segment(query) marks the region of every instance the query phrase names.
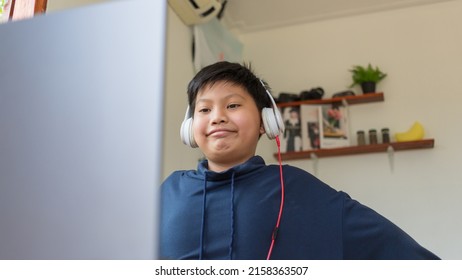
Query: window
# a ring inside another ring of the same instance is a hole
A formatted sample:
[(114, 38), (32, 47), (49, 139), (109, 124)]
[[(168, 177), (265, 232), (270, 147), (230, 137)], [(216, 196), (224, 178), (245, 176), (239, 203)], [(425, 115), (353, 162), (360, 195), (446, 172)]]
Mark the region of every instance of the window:
[(18, 20), (28, 18), (33, 16), (38, 13), (44, 13), (46, 10), (47, 0), (0, 0), (0, 6), (1, 4), (0, 10), (1, 14), (0, 15), (0, 22), (4, 22), (10, 20)]

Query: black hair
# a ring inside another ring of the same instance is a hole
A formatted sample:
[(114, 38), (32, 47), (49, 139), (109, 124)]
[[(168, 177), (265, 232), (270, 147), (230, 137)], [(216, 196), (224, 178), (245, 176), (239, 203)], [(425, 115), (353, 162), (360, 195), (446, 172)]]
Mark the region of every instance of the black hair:
[(270, 90), (267, 85), (263, 86), (261, 80), (252, 72), (250, 64), (245, 64), (233, 63), (225, 61), (221, 61), (207, 66), (200, 70), (190, 82), (187, 90), (188, 98), (188, 102), (191, 110), (191, 114), (193, 114), (195, 107), (195, 103), (198, 92), (207, 86), (211, 86), (217, 82), (225, 81), (235, 85), (243, 87), (253, 98), (260, 112), (264, 107), (273, 107), (266, 90)]

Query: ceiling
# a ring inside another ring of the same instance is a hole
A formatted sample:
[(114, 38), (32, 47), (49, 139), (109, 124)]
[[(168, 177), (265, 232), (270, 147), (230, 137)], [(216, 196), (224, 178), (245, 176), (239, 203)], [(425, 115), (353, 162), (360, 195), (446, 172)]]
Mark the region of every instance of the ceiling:
[(329, 19), (369, 13), (387, 10), (440, 2), (453, 1), (455, 0), (228, 0), (224, 14), (224, 20), (228, 28), (236, 30), (241, 33), (251, 32), (297, 24), (305, 23)]

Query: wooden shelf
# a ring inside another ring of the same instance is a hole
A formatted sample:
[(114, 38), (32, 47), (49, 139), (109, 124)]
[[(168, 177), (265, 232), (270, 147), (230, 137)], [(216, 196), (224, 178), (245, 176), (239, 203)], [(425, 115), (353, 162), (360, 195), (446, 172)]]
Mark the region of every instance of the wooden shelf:
[[(283, 160), (309, 159), (314, 155), (318, 158), (325, 157), (363, 154), (370, 153), (381, 153), (386, 152), (391, 145), (395, 151), (417, 149), (428, 149), (434, 147), (434, 139), (424, 139), (424, 140), (404, 142), (395, 142), (383, 144), (378, 144), (344, 147), (340, 148), (320, 149), (306, 151), (282, 153), (281, 156)], [(342, 103), (345, 101), (350, 105), (385, 101), (384, 100), (384, 94), (382, 93), (373, 93), (327, 99), (309, 100), (281, 103), (276, 104), (279, 107), (294, 107), (306, 104), (314, 105)], [(278, 154), (274, 154), (275, 158), (277, 158)]]
[(363, 94), (359, 95), (342, 97), (336, 98), (325, 99), (311, 100), (307, 100), (291, 102), (281, 103), (277, 103), (277, 107), (293, 107), (302, 105), (307, 104), (329, 104), (342, 103), (344, 99), (349, 105), (367, 103), (384, 101), (384, 93), (369, 93), (367, 94)]
[[(407, 150), (416, 149), (428, 149), (434, 147), (434, 139), (426, 139), (422, 140), (405, 142), (395, 142), (382, 144), (378, 144), (355, 146), (344, 147), (340, 148), (322, 149), (313, 150), (307, 151), (282, 153), (281, 156), (283, 160), (310, 159), (314, 155), (319, 158), (324, 157), (352, 155), (370, 153), (379, 153), (386, 152), (389, 146), (392, 146), (395, 151)], [(276, 159), (278, 156), (276, 152), (274, 155)]]

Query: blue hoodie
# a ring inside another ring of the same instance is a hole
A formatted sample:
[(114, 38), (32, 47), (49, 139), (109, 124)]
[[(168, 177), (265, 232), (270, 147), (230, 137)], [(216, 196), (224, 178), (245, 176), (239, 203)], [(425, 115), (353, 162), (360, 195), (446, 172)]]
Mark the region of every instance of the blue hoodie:
[[(160, 258), (168, 259), (265, 259), (271, 243), (271, 237), (278, 217), (281, 195), (279, 165), (266, 165), (261, 157), (255, 156), (246, 162), (221, 173), (209, 171), (207, 161), (200, 162), (197, 170), (177, 171), (171, 174), (162, 185), (161, 190), (162, 194), (160, 244)], [(346, 193), (336, 191), (307, 172), (291, 166), (284, 165), (283, 170), (285, 185), (285, 202), (280, 226), (271, 259), (439, 259), (434, 254), (422, 247), (402, 230), (381, 215), (352, 199)]]

